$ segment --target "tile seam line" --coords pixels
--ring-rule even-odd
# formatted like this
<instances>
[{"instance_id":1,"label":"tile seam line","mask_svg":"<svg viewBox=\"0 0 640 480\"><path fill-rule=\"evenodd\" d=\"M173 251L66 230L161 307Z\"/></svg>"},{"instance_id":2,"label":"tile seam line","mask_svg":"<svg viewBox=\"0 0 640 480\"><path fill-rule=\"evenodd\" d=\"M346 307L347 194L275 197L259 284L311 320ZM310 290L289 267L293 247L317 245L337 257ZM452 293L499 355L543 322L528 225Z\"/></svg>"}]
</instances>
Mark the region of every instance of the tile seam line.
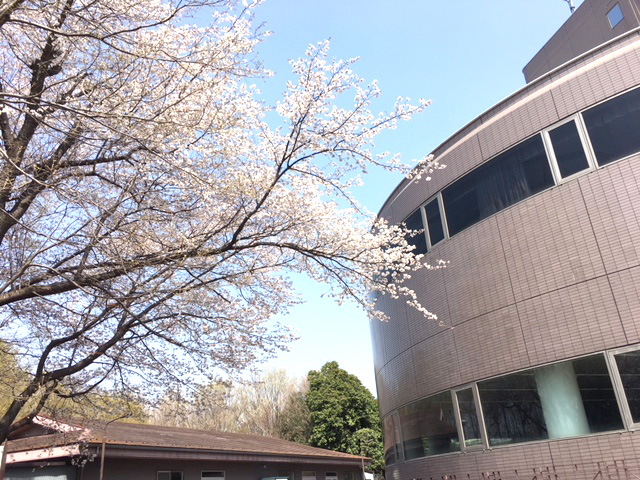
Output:
<instances>
[{"instance_id":1,"label":"tile seam line","mask_svg":"<svg viewBox=\"0 0 640 480\"><path fill-rule=\"evenodd\" d=\"M605 273L568 285L556 288L510 303L475 316L461 322L451 327L442 327L442 331L423 339L419 342L403 350L392 357L380 369L378 373L394 360L414 347L447 331L452 330L460 326L468 323L479 318L513 306L517 307L518 304L538 298L549 294L558 292L565 289L584 284L592 281L604 278L608 280L609 276L634 269L635 268L640 268L640 263L626 267L610 272L606 272L606 265L605 268Z\"/></svg>"}]
</instances>

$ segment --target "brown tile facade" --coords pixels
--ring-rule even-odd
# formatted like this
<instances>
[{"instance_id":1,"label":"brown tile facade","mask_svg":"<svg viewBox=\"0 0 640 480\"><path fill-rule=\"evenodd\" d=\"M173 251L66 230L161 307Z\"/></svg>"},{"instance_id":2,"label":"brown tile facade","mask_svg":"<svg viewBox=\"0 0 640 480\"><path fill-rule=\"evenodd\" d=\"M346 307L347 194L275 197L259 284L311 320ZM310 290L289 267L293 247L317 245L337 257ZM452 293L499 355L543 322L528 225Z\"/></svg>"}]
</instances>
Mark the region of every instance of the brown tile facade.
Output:
<instances>
[{"instance_id":1,"label":"brown tile facade","mask_svg":"<svg viewBox=\"0 0 640 480\"><path fill-rule=\"evenodd\" d=\"M425 320L410 306L387 303L390 322L372 326L380 412L384 416L413 401L476 381L543 364L640 343L640 153L559 184L479 222L433 248L426 260L446 259L450 263L445 270L418 272L409 284L446 326ZM403 182L395 189L379 215L397 224L457 178L511 146L569 116L640 84L640 35L635 30L538 79L476 119L435 150L446 169L435 173L431 182ZM640 434L626 431L568 439L529 443L415 459L388 466L388 479L607 479L640 478ZM536 57L528 67L542 71L566 56L575 57L577 41L602 43L605 32L585 16L577 18L594 31L585 33L580 25L569 25L560 35L565 43L543 53L550 58ZM585 10L597 13L616 2L586 2ZM640 1L620 2L626 12L640 10Z\"/></svg>"}]
</instances>

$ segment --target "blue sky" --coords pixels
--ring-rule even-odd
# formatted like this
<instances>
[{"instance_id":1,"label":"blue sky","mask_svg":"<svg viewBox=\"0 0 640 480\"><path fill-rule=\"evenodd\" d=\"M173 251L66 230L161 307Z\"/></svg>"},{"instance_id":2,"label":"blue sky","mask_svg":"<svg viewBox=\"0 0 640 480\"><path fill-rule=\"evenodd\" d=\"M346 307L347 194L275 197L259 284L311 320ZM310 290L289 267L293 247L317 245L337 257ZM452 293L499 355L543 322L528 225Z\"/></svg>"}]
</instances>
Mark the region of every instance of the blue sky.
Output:
<instances>
[{"instance_id":1,"label":"blue sky","mask_svg":"<svg viewBox=\"0 0 640 480\"><path fill-rule=\"evenodd\" d=\"M565 0L394 0L267 0L256 12L256 23L263 23L273 33L259 48L260 61L277 75L261 86L268 98L276 98L289 74L288 60L303 55L307 45L330 38L333 56L340 58L361 57L354 70L368 81L377 79L383 93L377 108L391 107L397 96L432 99L433 104L421 115L378 138L377 147L382 151L401 152L406 159L421 158L475 117L524 85L522 68L569 16L569 6ZM338 306L321 296L327 289L301 278L297 283L306 303L291 309L289 315L278 320L296 327L302 339L291 345L291 351L267 363L267 368L285 368L292 374L301 376L331 360L337 360L341 367L356 375L376 394L368 318L353 305ZM371 211L377 212L399 181L399 177L381 172L373 172L365 178L365 186L355 191L356 198ZM573 0L577 7L583 0Z\"/></svg>"}]
</instances>

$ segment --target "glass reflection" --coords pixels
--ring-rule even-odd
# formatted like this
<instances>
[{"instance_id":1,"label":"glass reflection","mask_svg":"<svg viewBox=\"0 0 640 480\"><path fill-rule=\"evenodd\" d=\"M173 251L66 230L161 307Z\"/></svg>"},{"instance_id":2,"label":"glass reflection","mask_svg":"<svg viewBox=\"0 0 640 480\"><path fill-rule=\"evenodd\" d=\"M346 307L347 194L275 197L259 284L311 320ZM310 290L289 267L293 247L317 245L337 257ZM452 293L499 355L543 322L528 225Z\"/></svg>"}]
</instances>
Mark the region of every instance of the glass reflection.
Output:
<instances>
[{"instance_id":1,"label":"glass reflection","mask_svg":"<svg viewBox=\"0 0 640 480\"><path fill-rule=\"evenodd\" d=\"M407 218L404 223L407 229L423 232L411 235L406 235L405 239L409 245L416 246L412 253L417 254L423 254L427 253L427 246L422 217L421 209L418 209Z\"/></svg>"},{"instance_id":2,"label":"glass reflection","mask_svg":"<svg viewBox=\"0 0 640 480\"><path fill-rule=\"evenodd\" d=\"M560 173L563 178L567 177L589 168L589 164L580 139L575 121L570 121L550 131L549 134Z\"/></svg>"},{"instance_id":3,"label":"glass reflection","mask_svg":"<svg viewBox=\"0 0 640 480\"><path fill-rule=\"evenodd\" d=\"M530 370L478 383L478 387L489 443L494 446L543 439L547 439L547 431L533 371Z\"/></svg>"},{"instance_id":4,"label":"glass reflection","mask_svg":"<svg viewBox=\"0 0 640 480\"><path fill-rule=\"evenodd\" d=\"M383 423L385 458L386 465L391 465L401 460L401 452L400 437L398 429L399 425L398 426L397 414L393 414L384 418Z\"/></svg>"},{"instance_id":5,"label":"glass reflection","mask_svg":"<svg viewBox=\"0 0 640 480\"><path fill-rule=\"evenodd\" d=\"M438 200L437 198L425 206L425 211L429 230L429 234L431 245L435 245L444 239L444 233Z\"/></svg>"},{"instance_id":6,"label":"glass reflection","mask_svg":"<svg viewBox=\"0 0 640 480\"><path fill-rule=\"evenodd\" d=\"M451 236L489 216L553 185L554 183L541 135L537 135L515 146L459 179L443 191L442 195L449 232Z\"/></svg>"},{"instance_id":7,"label":"glass reflection","mask_svg":"<svg viewBox=\"0 0 640 480\"><path fill-rule=\"evenodd\" d=\"M465 447L470 447L478 445L482 445L482 442L479 423L477 415L477 411L472 389L467 389L456 392L457 399L461 422L463 431L463 435Z\"/></svg>"},{"instance_id":8,"label":"glass reflection","mask_svg":"<svg viewBox=\"0 0 640 480\"><path fill-rule=\"evenodd\" d=\"M562 438L621 429L623 425L621 416L603 355L596 355L571 361L558 363L478 383L478 388L490 445L499 445L554 438Z\"/></svg>"},{"instance_id":9,"label":"glass reflection","mask_svg":"<svg viewBox=\"0 0 640 480\"><path fill-rule=\"evenodd\" d=\"M456 425L451 394L449 391L428 398L399 409L399 415L403 438L404 455L406 460L427 456L459 451L460 447Z\"/></svg>"},{"instance_id":10,"label":"glass reflection","mask_svg":"<svg viewBox=\"0 0 640 480\"><path fill-rule=\"evenodd\" d=\"M624 389L625 394L633 422L640 423L640 350L622 353L615 355L615 359L620 375Z\"/></svg>"},{"instance_id":11,"label":"glass reflection","mask_svg":"<svg viewBox=\"0 0 640 480\"><path fill-rule=\"evenodd\" d=\"M632 154L640 150L640 135L638 135L638 125L640 125L640 88L614 98L583 112L583 116L596 158L600 165L604 165Z\"/></svg>"},{"instance_id":12,"label":"glass reflection","mask_svg":"<svg viewBox=\"0 0 640 480\"><path fill-rule=\"evenodd\" d=\"M621 414L618 406L612 382L603 355L595 355L572 361L580 391L580 395L583 403L589 427L589 433L595 433L623 429L624 427Z\"/></svg>"}]
</instances>

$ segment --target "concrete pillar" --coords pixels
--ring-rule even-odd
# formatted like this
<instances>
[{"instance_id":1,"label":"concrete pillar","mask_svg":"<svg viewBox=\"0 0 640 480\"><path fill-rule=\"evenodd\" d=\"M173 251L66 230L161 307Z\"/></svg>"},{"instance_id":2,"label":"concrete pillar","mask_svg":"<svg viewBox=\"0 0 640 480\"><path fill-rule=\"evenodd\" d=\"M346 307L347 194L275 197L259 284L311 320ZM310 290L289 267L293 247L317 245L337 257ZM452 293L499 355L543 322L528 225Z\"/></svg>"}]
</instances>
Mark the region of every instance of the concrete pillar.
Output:
<instances>
[{"instance_id":1,"label":"concrete pillar","mask_svg":"<svg viewBox=\"0 0 640 480\"><path fill-rule=\"evenodd\" d=\"M580 392L572 362L565 362L535 369L535 378L546 424L549 438L559 438L589 434L590 431Z\"/></svg>"}]
</instances>

